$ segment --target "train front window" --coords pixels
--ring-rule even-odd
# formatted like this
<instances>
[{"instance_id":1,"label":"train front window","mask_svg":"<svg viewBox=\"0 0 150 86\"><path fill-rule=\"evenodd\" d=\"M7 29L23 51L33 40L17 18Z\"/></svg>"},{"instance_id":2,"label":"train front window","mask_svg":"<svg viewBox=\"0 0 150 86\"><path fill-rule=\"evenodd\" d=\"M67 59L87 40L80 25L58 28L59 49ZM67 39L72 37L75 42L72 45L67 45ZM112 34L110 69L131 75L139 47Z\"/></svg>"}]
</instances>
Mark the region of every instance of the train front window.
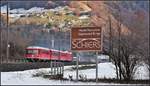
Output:
<instances>
[{"instance_id":1,"label":"train front window","mask_svg":"<svg viewBox=\"0 0 150 86\"><path fill-rule=\"evenodd\" d=\"M38 50L28 50L27 49L26 54L38 54Z\"/></svg>"}]
</instances>

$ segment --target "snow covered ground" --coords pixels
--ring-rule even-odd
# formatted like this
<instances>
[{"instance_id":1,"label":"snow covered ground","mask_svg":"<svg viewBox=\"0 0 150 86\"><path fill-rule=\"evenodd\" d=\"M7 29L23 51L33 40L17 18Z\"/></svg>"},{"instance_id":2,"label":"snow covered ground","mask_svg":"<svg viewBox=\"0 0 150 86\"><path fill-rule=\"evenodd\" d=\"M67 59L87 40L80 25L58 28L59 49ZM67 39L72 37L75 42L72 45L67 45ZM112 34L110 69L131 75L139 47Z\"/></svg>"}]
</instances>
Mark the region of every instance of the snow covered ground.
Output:
<instances>
[{"instance_id":1,"label":"snow covered ground","mask_svg":"<svg viewBox=\"0 0 150 86\"><path fill-rule=\"evenodd\" d=\"M115 66L111 63L100 63L98 66L98 77L101 78L105 78L103 77L108 78L115 78L116 77L115 70ZM79 70L79 75L82 74L87 76L87 78L94 79L96 78L95 72L96 74L96 69L87 69L85 70ZM64 77L68 77L68 75L73 75L74 80L76 77L76 71L67 71L69 70L65 71Z\"/></svg>"},{"instance_id":2,"label":"snow covered ground","mask_svg":"<svg viewBox=\"0 0 150 86\"><path fill-rule=\"evenodd\" d=\"M1 72L1 84L4 85L114 85L114 83L101 83L87 82L89 83L85 82L79 82L67 81L57 80L53 80L45 79L41 77L32 77L32 75L38 72L43 71L48 73L51 70L48 68L42 68L40 69L36 69L23 71L11 72ZM99 68L98 71L98 77L101 78L114 78L116 77L115 72L115 68L113 64L111 63L99 63L98 68ZM144 66L142 66L138 69L139 71L137 73L135 78L138 79L148 79L148 73ZM87 78L95 78L95 69L88 69L84 70L79 70L79 74L82 74L87 75ZM73 79L75 79L76 72L74 71L66 70L73 66L65 66L64 77L67 78L68 78L68 75L73 75ZM118 85L117 83L116 85Z\"/></svg>"}]
</instances>

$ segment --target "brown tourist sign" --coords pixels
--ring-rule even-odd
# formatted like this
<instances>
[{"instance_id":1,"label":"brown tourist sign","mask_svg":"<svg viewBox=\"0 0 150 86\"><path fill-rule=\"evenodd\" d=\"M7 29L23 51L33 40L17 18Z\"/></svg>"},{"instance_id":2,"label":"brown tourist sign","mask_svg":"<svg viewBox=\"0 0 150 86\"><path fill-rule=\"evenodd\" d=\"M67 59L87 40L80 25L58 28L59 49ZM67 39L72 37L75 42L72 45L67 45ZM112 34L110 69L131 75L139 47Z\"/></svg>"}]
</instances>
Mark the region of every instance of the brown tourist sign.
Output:
<instances>
[{"instance_id":1,"label":"brown tourist sign","mask_svg":"<svg viewBox=\"0 0 150 86\"><path fill-rule=\"evenodd\" d=\"M71 50L74 51L102 51L102 28L100 27L73 27L71 30Z\"/></svg>"}]
</instances>

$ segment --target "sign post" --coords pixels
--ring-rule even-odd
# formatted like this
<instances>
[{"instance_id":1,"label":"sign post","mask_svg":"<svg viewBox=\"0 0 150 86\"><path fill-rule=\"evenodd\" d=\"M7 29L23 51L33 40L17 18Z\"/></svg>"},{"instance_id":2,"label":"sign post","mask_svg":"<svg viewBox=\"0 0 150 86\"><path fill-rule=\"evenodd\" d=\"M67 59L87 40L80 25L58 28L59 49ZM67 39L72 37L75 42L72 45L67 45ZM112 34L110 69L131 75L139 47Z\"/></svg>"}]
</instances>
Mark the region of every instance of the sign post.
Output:
<instances>
[{"instance_id":1,"label":"sign post","mask_svg":"<svg viewBox=\"0 0 150 86\"><path fill-rule=\"evenodd\" d=\"M96 52L96 82L98 82L98 52Z\"/></svg>"},{"instance_id":2,"label":"sign post","mask_svg":"<svg viewBox=\"0 0 150 86\"><path fill-rule=\"evenodd\" d=\"M78 73L79 61L79 54L77 52L76 64L76 81L78 81L78 77L79 73Z\"/></svg>"},{"instance_id":3,"label":"sign post","mask_svg":"<svg viewBox=\"0 0 150 86\"><path fill-rule=\"evenodd\" d=\"M96 59L96 83L98 80L98 52L102 51L102 28L100 27L75 27L71 29L71 50L74 51L91 51L96 52L96 56L97 54ZM76 81L78 81L78 70L79 60L79 56L77 53L76 66L77 70L76 71Z\"/></svg>"}]
</instances>

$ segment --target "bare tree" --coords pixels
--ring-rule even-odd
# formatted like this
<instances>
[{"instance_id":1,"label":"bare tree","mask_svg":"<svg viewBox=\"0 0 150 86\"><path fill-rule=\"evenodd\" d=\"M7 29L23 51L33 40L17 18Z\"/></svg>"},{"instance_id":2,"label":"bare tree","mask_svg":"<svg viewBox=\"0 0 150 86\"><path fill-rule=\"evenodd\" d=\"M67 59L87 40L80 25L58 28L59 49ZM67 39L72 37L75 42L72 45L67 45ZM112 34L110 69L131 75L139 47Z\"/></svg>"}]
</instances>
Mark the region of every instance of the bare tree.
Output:
<instances>
[{"instance_id":1,"label":"bare tree","mask_svg":"<svg viewBox=\"0 0 150 86\"><path fill-rule=\"evenodd\" d=\"M121 67L120 69L122 70L121 73L123 77L125 80L129 80L133 79L133 77L135 73L136 69L137 71L138 66L140 66L140 60L142 56L141 53L140 49L137 47L141 45L137 43L137 45L133 45L136 43L133 43L138 41L134 40L137 38L135 37L131 37L131 35L128 36L122 37L121 44L121 56L120 54L121 58Z\"/></svg>"},{"instance_id":2,"label":"bare tree","mask_svg":"<svg viewBox=\"0 0 150 86\"><path fill-rule=\"evenodd\" d=\"M139 62L142 56L141 54L142 52L138 46L140 46L140 42L139 44L137 40L136 39L138 38L134 37L137 35L133 35L133 32L132 34L127 36L128 35L122 35L121 37L121 41L120 39L119 43L120 44L118 48L118 42L117 38L119 37L113 36L113 40L112 38L113 41L111 45L114 45L112 46L111 47L111 52L109 52L109 55L113 63L115 64L116 68L117 79L123 80L121 79L130 80L132 79L135 72L140 62ZM136 41L136 45L135 43Z\"/></svg>"},{"instance_id":3,"label":"bare tree","mask_svg":"<svg viewBox=\"0 0 150 86\"><path fill-rule=\"evenodd\" d=\"M110 38L109 36L109 55L112 61L115 65L116 67L116 71L117 79L121 80L123 79L128 81L133 79L135 72L140 65L140 61L142 61L143 54L144 50L143 52L142 42L138 41L140 40L138 39L143 40L138 32L138 28L137 31L132 31L132 30L127 33L127 35L126 35L122 33L121 34L122 30L121 15L117 15L119 16L119 21L117 23L117 30L115 33L113 29L112 31L111 19L109 16L109 32L110 30L109 34Z\"/></svg>"},{"instance_id":4,"label":"bare tree","mask_svg":"<svg viewBox=\"0 0 150 86\"><path fill-rule=\"evenodd\" d=\"M111 18L112 17L108 16L109 30L109 55L111 59L114 63L116 70L117 79L119 79L119 75L118 66L117 64L118 60L116 57L118 57L115 55L118 55L114 52L113 47L114 47L113 44L113 36L112 27L111 22L112 24L111 19Z\"/></svg>"}]
</instances>

